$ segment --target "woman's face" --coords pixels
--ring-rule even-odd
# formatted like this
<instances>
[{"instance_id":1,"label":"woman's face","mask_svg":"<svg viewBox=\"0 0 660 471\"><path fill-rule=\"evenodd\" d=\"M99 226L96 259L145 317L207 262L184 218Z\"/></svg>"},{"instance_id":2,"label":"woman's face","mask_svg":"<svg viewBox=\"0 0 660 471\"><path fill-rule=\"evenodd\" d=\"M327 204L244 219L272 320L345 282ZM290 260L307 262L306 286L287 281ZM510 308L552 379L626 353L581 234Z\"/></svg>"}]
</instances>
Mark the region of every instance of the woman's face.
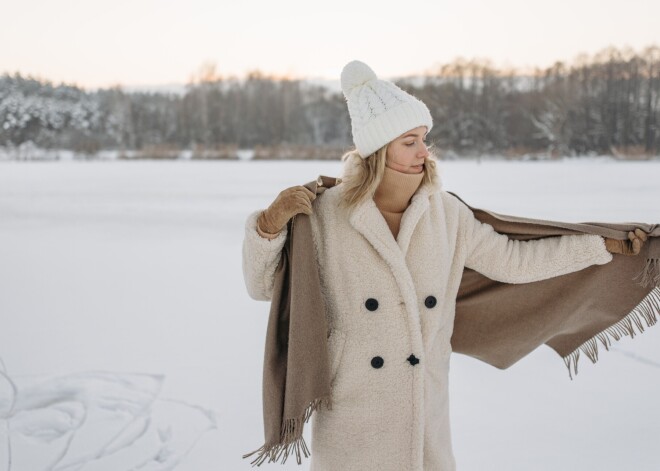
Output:
<instances>
[{"instance_id":1,"label":"woman's face","mask_svg":"<svg viewBox=\"0 0 660 471\"><path fill-rule=\"evenodd\" d=\"M424 172L424 160L429 154L425 141L427 130L426 126L421 126L408 131L392 141L388 146L386 156L386 166L394 170L404 173L413 174Z\"/></svg>"}]
</instances>

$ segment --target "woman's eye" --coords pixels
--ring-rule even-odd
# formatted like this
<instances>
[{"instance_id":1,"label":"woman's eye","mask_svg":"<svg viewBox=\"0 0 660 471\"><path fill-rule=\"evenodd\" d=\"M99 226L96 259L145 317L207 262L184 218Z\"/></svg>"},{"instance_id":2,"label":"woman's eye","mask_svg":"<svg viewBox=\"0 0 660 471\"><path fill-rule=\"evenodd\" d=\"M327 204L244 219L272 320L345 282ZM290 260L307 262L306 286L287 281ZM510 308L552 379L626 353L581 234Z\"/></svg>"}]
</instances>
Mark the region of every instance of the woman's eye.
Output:
<instances>
[{"instance_id":1,"label":"woman's eye","mask_svg":"<svg viewBox=\"0 0 660 471\"><path fill-rule=\"evenodd\" d=\"M406 146L411 146L415 144L415 141L412 141L408 143L405 143ZM427 141L426 140L422 140L422 143L426 145L427 145Z\"/></svg>"}]
</instances>

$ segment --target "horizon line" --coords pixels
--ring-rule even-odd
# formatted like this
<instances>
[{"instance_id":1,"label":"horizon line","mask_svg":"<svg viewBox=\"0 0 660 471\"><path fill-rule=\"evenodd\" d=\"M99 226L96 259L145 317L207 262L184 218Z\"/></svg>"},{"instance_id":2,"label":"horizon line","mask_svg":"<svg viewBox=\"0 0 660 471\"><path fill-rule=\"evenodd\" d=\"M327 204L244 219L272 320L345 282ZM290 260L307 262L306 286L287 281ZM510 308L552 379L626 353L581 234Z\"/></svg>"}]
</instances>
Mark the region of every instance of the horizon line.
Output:
<instances>
[{"instance_id":1,"label":"horizon line","mask_svg":"<svg viewBox=\"0 0 660 471\"><path fill-rule=\"evenodd\" d=\"M170 81L158 83L139 83L107 82L102 84L86 85L76 81L56 80L45 77L39 73L22 72L18 70L11 71L5 70L0 72L0 77L6 76L13 77L17 76L56 86L69 86L88 91L116 88L125 89L135 88L184 87L204 82L225 81L242 81L254 74L276 81L313 81L340 82L339 74L335 77L328 77L324 75L306 75L271 72L257 68L245 69L242 74L229 73L225 74L217 74L215 70L217 62L205 61L199 67L196 72L189 74L187 80L181 81ZM586 58L589 64L603 63L595 60L602 53L611 52L641 54L650 49L660 48L656 42L643 47L638 51L628 46L617 47L612 45L607 46L594 53L588 53L580 52L573 55L572 59L557 59L550 61L549 65L515 65L508 63L498 63L489 57L475 56L468 58L461 56L457 56L450 61L442 63L436 62L422 71L399 75L378 77L383 79L392 81L410 79L418 79L424 77L451 77L456 75L440 73L442 67L460 63L467 65L474 63L490 67L499 76L532 77L543 73L543 71L560 64L566 67L571 67L578 61Z\"/></svg>"}]
</instances>

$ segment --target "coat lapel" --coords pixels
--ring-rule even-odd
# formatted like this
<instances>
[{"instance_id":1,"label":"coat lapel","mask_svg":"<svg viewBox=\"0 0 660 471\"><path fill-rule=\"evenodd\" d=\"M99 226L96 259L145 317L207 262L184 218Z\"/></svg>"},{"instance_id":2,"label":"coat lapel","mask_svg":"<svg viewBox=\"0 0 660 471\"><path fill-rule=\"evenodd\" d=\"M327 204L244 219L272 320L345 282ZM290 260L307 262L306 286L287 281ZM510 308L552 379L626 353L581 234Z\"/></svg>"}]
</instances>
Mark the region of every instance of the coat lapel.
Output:
<instances>
[{"instance_id":1,"label":"coat lapel","mask_svg":"<svg viewBox=\"0 0 660 471\"><path fill-rule=\"evenodd\" d=\"M369 199L356 206L350 216L350 223L359 233L365 237L368 241L388 263L398 263L401 256L401 251L388 226L384 218L378 209L373 199Z\"/></svg>"},{"instance_id":2,"label":"coat lapel","mask_svg":"<svg viewBox=\"0 0 660 471\"><path fill-rule=\"evenodd\" d=\"M357 205L349 215L349 221L353 228L365 238L374 248L381 258L385 261L392 273L410 313L417 319L415 300L417 296L412 276L406 264L404 255L392 234L385 220L373 200L371 198Z\"/></svg>"},{"instance_id":3,"label":"coat lapel","mask_svg":"<svg viewBox=\"0 0 660 471\"><path fill-rule=\"evenodd\" d=\"M413 196L410 205L403 214L398 236L395 240L384 218L372 198L366 200L356 206L351 212L349 216L350 223L355 230L364 236L367 240L388 264L398 279L411 278L405 260L412 235L420 219L428 209L430 196L441 187L439 183L434 186L428 183L423 183Z\"/></svg>"},{"instance_id":4,"label":"coat lapel","mask_svg":"<svg viewBox=\"0 0 660 471\"><path fill-rule=\"evenodd\" d=\"M412 235L419 221L429 207L429 201L430 195L434 193L437 188L427 184L422 184L413 196L410 204L402 216L401 222L397 239L398 245L404 257L406 256Z\"/></svg>"}]
</instances>

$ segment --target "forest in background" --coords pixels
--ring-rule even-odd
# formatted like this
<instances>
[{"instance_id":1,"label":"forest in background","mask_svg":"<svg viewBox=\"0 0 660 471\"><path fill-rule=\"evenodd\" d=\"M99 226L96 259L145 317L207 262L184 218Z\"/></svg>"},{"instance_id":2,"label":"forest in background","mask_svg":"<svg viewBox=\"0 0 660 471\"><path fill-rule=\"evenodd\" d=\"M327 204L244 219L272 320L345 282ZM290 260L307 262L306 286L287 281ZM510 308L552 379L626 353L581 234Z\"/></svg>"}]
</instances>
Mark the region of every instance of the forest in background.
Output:
<instances>
[{"instance_id":1,"label":"forest in background","mask_svg":"<svg viewBox=\"0 0 660 471\"><path fill-rule=\"evenodd\" d=\"M350 121L342 92L303 80L283 80L254 70L242 78L219 76L214 65L207 65L189 82L182 94L158 92L127 92L118 87L89 91L79 87L15 74L0 75L0 147L8 158L31 159L43 154L37 150L64 150L87 159L113 153L120 158L193 159L238 159L245 150L254 159L337 159L352 146ZM570 63L558 62L547 68L524 74L514 70L499 70L487 60L456 60L429 71L425 76L396 79L397 85L427 103L435 122L429 138L439 158L449 158L490 154L513 158L534 156L544 158L595 154L637 159L660 155L660 47L653 45L639 52L628 49L607 48L591 56L582 54Z\"/></svg>"}]
</instances>

